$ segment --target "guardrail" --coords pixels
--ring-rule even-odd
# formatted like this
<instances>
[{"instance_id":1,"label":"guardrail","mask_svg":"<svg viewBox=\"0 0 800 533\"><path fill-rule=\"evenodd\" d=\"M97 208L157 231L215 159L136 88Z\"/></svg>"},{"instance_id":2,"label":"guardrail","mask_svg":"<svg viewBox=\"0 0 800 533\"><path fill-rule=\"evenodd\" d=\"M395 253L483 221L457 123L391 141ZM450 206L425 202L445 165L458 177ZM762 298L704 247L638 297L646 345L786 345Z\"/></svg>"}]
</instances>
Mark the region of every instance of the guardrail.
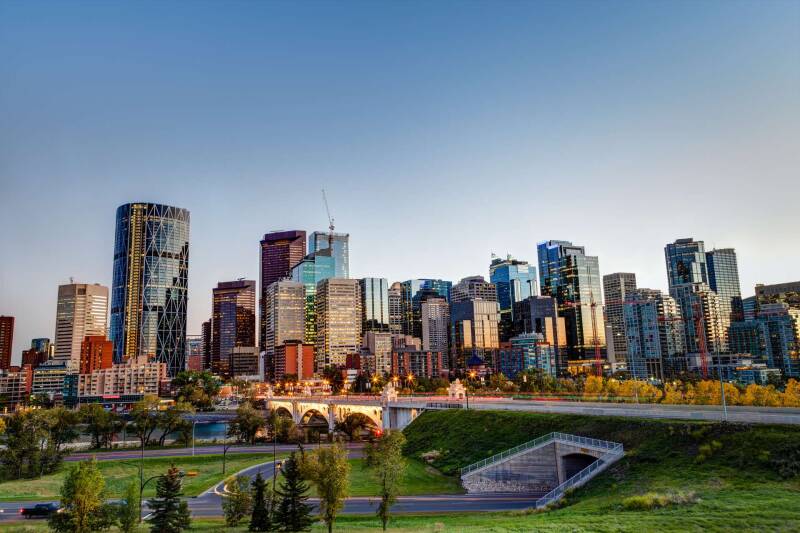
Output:
<instances>
[{"instance_id":1,"label":"guardrail","mask_svg":"<svg viewBox=\"0 0 800 533\"><path fill-rule=\"evenodd\" d=\"M455 402L426 402L426 408L437 409L459 409L464 408L464 404Z\"/></svg>"},{"instance_id":2,"label":"guardrail","mask_svg":"<svg viewBox=\"0 0 800 533\"><path fill-rule=\"evenodd\" d=\"M461 476L471 473L488 465L502 461L502 460L528 450L556 440L564 441L568 443L609 450L613 450L623 446L618 443L557 432L552 432L522 444L510 449L469 465L461 469Z\"/></svg>"},{"instance_id":3,"label":"guardrail","mask_svg":"<svg viewBox=\"0 0 800 533\"><path fill-rule=\"evenodd\" d=\"M551 491L536 501L535 508L541 508L561 498L567 490L580 486L623 456L624 450L622 443L617 445L588 466L559 485Z\"/></svg>"}]
</instances>

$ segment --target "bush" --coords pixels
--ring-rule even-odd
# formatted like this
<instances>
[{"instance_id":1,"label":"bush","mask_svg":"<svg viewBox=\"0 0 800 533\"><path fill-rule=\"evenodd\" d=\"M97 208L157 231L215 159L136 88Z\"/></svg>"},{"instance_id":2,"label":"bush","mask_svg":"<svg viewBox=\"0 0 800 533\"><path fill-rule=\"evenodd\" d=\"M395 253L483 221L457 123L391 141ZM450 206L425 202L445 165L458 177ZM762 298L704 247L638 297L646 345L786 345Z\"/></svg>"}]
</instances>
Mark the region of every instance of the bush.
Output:
<instances>
[{"instance_id":1,"label":"bush","mask_svg":"<svg viewBox=\"0 0 800 533\"><path fill-rule=\"evenodd\" d=\"M624 499L622 503L622 509L636 511L657 509L673 505L682 505L694 503L698 500L694 492L682 493L678 492L661 494L650 492L645 494L633 496Z\"/></svg>"},{"instance_id":2,"label":"bush","mask_svg":"<svg viewBox=\"0 0 800 533\"><path fill-rule=\"evenodd\" d=\"M781 477L786 478L792 478L800 476L800 444L793 444L778 451L770 462L772 466Z\"/></svg>"}]
</instances>

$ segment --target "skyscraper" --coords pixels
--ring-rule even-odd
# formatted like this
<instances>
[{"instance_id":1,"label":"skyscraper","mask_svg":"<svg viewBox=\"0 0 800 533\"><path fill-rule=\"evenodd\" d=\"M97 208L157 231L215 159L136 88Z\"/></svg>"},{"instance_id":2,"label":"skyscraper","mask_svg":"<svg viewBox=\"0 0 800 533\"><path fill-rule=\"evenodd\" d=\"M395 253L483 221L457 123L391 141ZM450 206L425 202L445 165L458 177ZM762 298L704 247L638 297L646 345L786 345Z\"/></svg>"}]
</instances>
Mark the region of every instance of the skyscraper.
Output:
<instances>
[{"instance_id":1,"label":"skyscraper","mask_svg":"<svg viewBox=\"0 0 800 533\"><path fill-rule=\"evenodd\" d=\"M727 350L728 340L728 330L732 322L743 320L744 312L740 286L736 253L731 247L724 249L715 249L706 253L706 262L710 287L718 296L720 312L720 327L724 338L723 345Z\"/></svg>"},{"instance_id":2,"label":"skyscraper","mask_svg":"<svg viewBox=\"0 0 800 533\"><path fill-rule=\"evenodd\" d=\"M59 286L58 291L55 336L55 349L54 358L76 370L79 368L82 344L85 336L105 336L107 332L108 300L108 288L98 284L81 284L71 283Z\"/></svg>"},{"instance_id":3,"label":"skyscraper","mask_svg":"<svg viewBox=\"0 0 800 533\"><path fill-rule=\"evenodd\" d=\"M755 288L756 298L756 309L766 304L783 303L787 304L790 308L800 310L800 281L768 285L761 284L757 284Z\"/></svg>"},{"instance_id":4,"label":"skyscraper","mask_svg":"<svg viewBox=\"0 0 800 533\"><path fill-rule=\"evenodd\" d=\"M565 373L568 367L567 358L567 348L565 318L558 316L558 304L555 298L548 296L532 296L515 304L514 319L514 330L520 334L535 333L542 336L541 341L552 347L555 359L555 371L558 376Z\"/></svg>"},{"instance_id":5,"label":"skyscraper","mask_svg":"<svg viewBox=\"0 0 800 533\"><path fill-rule=\"evenodd\" d=\"M362 302L362 332L372 331L379 332L390 332L389 296L388 281L383 278L364 278L359 280Z\"/></svg>"},{"instance_id":6,"label":"skyscraper","mask_svg":"<svg viewBox=\"0 0 800 533\"><path fill-rule=\"evenodd\" d=\"M623 315L628 351L628 369L632 377L638 379L656 379L662 381L686 370L685 343L682 319L677 303L674 299L657 290L642 288L628 292L623 307Z\"/></svg>"},{"instance_id":7,"label":"skyscraper","mask_svg":"<svg viewBox=\"0 0 800 533\"><path fill-rule=\"evenodd\" d=\"M514 335L513 328L513 314L514 304L538 293L536 268L532 266L527 262L514 259L509 255L506 259L493 258L490 265L490 280L496 287L497 299L500 311L500 342L508 341Z\"/></svg>"},{"instance_id":8,"label":"skyscraper","mask_svg":"<svg viewBox=\"0 0 800 533\"><path fill-rule=\"evenodd\" d=\"M212 292L212 326L211 367L212 371L224 375L229 375L229 361L235 347L255 347L255 300L256 284L255 280L241 280L226 282L219 282Z\"/></svg>"},{"instance_id":9,"label":"skyscraper","mask_svg":"<svg viewBox=\"0 0 800 533\"><path fill-rule=\"evenodd\" d=\"M210 319L203 322L201 326L202 344L202 366L203 370L211 370L211 354L212 332L212 324Z\"/></svg>"},{"instance_id":10,"label":"skyscraper","mask_svg":"<svg viewBox=\"0 0 800 533\"><path fill-rule=\"evenodd\" d=\"M316 355L317 371L321 371L327 365L342 366L346 364L347 356L359 353L362 339L361 324L361 298L358 280L330 278L321 281L318 286L315 300L317 324Z\"/></svg>"},{"instance_id":11,"label":"skyscraper","mask_svg":"<svg viewBox=\"0 0 800 533\"><path fill-rule=\"evenodd\" d=\"M538 254L541 295L554 297L558 303L559 316L564 317L569 359L585 359L594 356L595 343L604 351L606 343L602 309L601 282L599 272L599 262L597 256L586 256L584 247L574 245L570 242L552 240L539 243L537 248Z\"/></svg>"},{"instance_id":12,"label":"skyscraper","mask_svg":"<svg viewBox=\"0 0 800 533\"><path fill-rule=\"evenodd\" d=\"M470 366L479 361L490 368L494 368L496 351L499 347L499 334L498 330L499 316L497 302L479 299L474 299L451 304L451 349L450 368L464 371Z\"/></svg>"},{"instance_id":13,"label":"skyscraper","mask_svg":"<svg viewBox=\"0 0 800 533\"><path fill-rule=\"evenodd\" d=\"M692 238L682 238L665 246L665 256L670 296L675 299L682 313L687 353L700 353L704 346L707 353L714 353L726 351L727 347L721 327L719 301L716 294L711 290L706 262L706 255L703 241L696 241ZM697 329L697 324L703 324L703 330Z\"/></svg>"},{"instance_id":14,"label":"skyscraper","mask_svg":"<svg viewBox=\"0 0 800 533\"><path fill-rule=\"evenodd\" d=\"M389 331L393 334L401 334L403 330L403 291L402 284L398 282L394 282L391 286L388 292L389 318Z\"/></svg>"},{"instance_id":15,"label":"skyscraper","mask_svg":"<svg viewBox=\"0 0 800 533\"><path fill-rule=\"evenodd\" d=\"M627 295L636 289L636 278L634 273L614 273L603 276L603 289L605 301L605 313L607 321L611 327L611 338L607 340L609 347L613 345L614 355L617 361L626 361L627 345L623 312L623 305Z\"/></svg>"},{"instance_id":16,"label":"skyscraper","mask_svg":"<svg viewBox=\"0 0 800 533\"><path fill-rule=\"evenodd\" d=\"M188 210L165 205L146 203L129 203L117 208L112 294L110 338L114 344L115 363L144 356L167 365L168 376L172 377L185 368L185 347L189 257L189 237L190 215Z\"/></svg>"},{"instance_id":17,"label":"skyscraper","mask_svg":"<svg viewBox=\"0 0 800 533\"><path fill-rule=\"evenodd\" d=\"M260 298L259 303L260 325L259 345L263 351L265 345L265 319L266 291L270 284L292 276L292 268L301 261L306 254L306 232L300 230L268 232L260 242L261 248L260 275Z\"/></svg>"},{"instance_id":18,"label":"skyscraper","mask_svg":"<svg viewBox=\"0 0 800 533\"><path fill-rule=\"evenodd\" d=\"M336 233L316 231L310 235L308 248L309 254L323 250L332 249L331 254L334 260L334 277L339 278L349 278L349 234L343 233Z\"/></svg>"},{"instance_id":19,"label":"skyscraper","mask_svg":"<svg viewBox=\"0 0 800 533\"><path fill-rule=\"evenodd\" d=\"M481 276L470 276L463 279L452 287L450 295L450 303L457 303L474 299L479 299L497 302L498 295L496 286L492 283L487 281Z\"/></svg>"},{"instance_id":20,"label":"skyscraper","mask_svg":"<svg viewBox=\"0 0 800 533\"><path fill-rule=\"evenodd\" d=\"M423 297L434 296L439 296L444 298L450 303L451 297L452 282L439 279L413 279L401 283L402 293L403 321L402 319L402 333L406 335L410 335L414 337L421 338L421 305Z\"/></svg>"},{"instance_id":21,"label":"skyscraper","mask_svg":"<svg viewBox=\"0 0 800 533\"><path fill-rule=\"evenodd\" d=\"M0 316L0 370L7 370L11 365L11 359L13 347L14 317L10 316Z\"/></svg>"},{"instance_id":22,"label":"skyscraper","mask_svg":"<svg viewBox=\"0 0 800 533\"><path fill-rule=\"evenodd\" d=\"M276 350L287 342L297 342L302 343L306 335L305 323L306 315L306 290L303 283L286 280L273 282L267 289L266 301L265 334L266 343L264 348L265 356L265 366L267 373L276 376L275 358Z\"/></svg>"},{"instance_id":23,"label":"skyscraper","mask_svg":"<svg viewBox=\"0 0 800 533\"><path fill-rule=\"evenodd\" d=\"M421 306L422 344L422 349L426 351L441 352L446 358L449 353L450 327L450 316L449 305L445 298L437 296L430 296L423 299Z\"/></svg>"},{"instance_id":24,"label":"skyscraper","mask_svg":"<svg viewBox=\"0 0 800 533\"><path fill-rule=\"evenodd\" d=\"M313 345L316 341L317 327L315 297L319 281L334 277L334 262L329 249L309 254L293 267L291 273L291 280L303 284L305 288L306 307L305 326L306 332L304 342Z\"/></svg>"}]
</instances>

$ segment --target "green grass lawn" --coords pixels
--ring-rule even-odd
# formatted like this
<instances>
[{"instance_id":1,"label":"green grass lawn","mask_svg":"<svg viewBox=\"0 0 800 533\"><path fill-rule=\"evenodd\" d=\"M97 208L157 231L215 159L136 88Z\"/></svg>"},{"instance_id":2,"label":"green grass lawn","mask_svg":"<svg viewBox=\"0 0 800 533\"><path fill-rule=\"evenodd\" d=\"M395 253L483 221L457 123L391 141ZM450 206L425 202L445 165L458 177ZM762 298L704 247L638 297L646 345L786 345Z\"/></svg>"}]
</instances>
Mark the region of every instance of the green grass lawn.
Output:
<instances>
[{"instance_id":1,"label":"green grass lawn","mask_svg":"<svg viewBox=\"0 0 800 533\"><path fill-rule=\"evenodd\" d=\"M165 472L173 464L187 472L197 472L196 476L187 475L184 479L184 495L191 496L199 494L223 479L222 470L222 455L206 455L190 457L144 458L144 475L145 479ZM0 482L0 500L8 501L19 500L58 499L60 488L67 471L73 463L64 463L58 472L37 479ZM109 497L117 497L122 494L126 485L139 477L139 460L98 460L98 466L106 481ZM226 475L230 475L250 466L272 460L272 454L230 454L226 462ZM151 481L144 490L146 498L155 494L155 481Z\"/></svg>"},{"instance_id":2,"label":"green grass lawn","mask_svg":"<svg viewBox=\"0 0 800 533\"><path fill-rule=\"evenodd\" d=\"M463 493L459 480L455 477L444 475L437 470L418 460L410 459L407 464L405 475L400 490L400 495L451 494ZM351 468L350 479L351 484L350 491L350 496L378 496L379 488L366 464L364 459L350 459Z\"/></svg>"}]
</instances>

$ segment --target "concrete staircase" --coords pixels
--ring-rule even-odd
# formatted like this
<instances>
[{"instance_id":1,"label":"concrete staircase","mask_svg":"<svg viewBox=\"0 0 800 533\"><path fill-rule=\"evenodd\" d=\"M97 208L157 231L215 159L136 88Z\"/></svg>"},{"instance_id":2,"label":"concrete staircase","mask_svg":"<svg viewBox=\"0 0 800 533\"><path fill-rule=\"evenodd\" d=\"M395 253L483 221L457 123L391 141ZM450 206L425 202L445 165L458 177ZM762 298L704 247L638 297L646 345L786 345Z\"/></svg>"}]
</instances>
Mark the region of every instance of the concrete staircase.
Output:
<instances>
[{"instance_id":1,"label":"concrete staircase","mask_svg":"<svg viewBox=\"0 0 800 533\"><path fill-rule=\"evenodd\" d=\"M624 455L623 444L554 432L505 451L461 469L462 484L469 493L488 493L507 492L522 493L540 497L536 503L537 507L545 506L561 497L566 490L583 484Z\"/></svg>"}]
</instances>

